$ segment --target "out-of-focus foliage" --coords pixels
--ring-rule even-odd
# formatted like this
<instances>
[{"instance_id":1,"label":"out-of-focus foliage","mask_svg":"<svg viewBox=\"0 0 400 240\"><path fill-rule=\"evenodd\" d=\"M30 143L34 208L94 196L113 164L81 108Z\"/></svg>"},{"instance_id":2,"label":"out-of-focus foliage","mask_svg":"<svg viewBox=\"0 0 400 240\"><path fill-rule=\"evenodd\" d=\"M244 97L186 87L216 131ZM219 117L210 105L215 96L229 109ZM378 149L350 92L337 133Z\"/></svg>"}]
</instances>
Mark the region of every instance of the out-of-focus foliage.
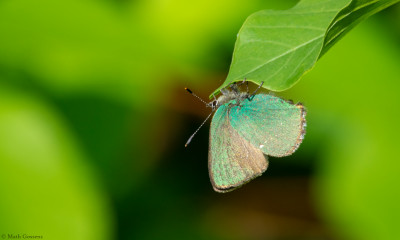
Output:
<instances>
[{"instance_id":1,"label":"out-of-focus foliage","mask_svg":"<svg viewBox=\"0 0 400 240\"><path fill-rule=\"evenodd\" d=\"M204 98L224 81L227 73L237 32L247 16L256 11L272 7L282 9L292 7L297 1L181 1L177 0L159 1L76 1L30 1L0 1L0 234L40 235L45 239L304 239L312 238L393 239L397 237L395 216L400 213L395 204L399 200L396 191L398 163L396 153L399 114L396 87L398 76L400 27L398 6L381 13L354 29L324 56L312 72L294 87L281 95L304 103L308 109L308 133L300 149L292 157L270 160L270 167L264 175L237 191L223 195L214 193L208 179L207 166L208 129L203 127L186 150L183 145L209 112L207 108L184 91L183 87L189 87Z\"/></svg>"},{"instance_id":2,"label":"out-of-focus foliage","mask_svg":"<svg viewBox=\"0 0 400 240\"><path fill-rule=\"evenodd\" d=\"M110 212L106 198L94 178L93 172L87 165L85 153L76 144L76 138L55 109L38 96L29 92L22 91L18 92L1 84L0 93L1 97L0 106L0 160L0 187L2 194L0 201L0 211L3 218L0 222L1 234L23 234L44 236L50 239L109 239L111 235L111 229L113 217Z\"/></svg>"}]
</instances>

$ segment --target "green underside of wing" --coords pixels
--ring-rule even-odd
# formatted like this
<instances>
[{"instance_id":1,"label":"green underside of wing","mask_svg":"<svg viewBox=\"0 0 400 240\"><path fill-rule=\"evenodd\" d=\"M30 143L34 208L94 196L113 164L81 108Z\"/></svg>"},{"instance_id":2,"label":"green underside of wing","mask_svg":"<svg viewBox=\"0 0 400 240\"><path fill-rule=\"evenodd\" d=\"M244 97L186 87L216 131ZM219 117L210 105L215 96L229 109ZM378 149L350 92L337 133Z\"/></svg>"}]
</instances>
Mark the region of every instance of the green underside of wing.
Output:
<instances>
[{"instance_id":1,"label":"green underside of wing","mask_svg":"<svg viewBox=\"0 0 400 240\"><path fill-rule=\"evenodd\" d=\"M221 192L226 192L240 186L263 173L267 167L267 163L266 159L260 150L256 148L248 141L244 139L234 130L230 124L228 114L228 103L219 107L214 116L211 123L210 134L209 161L209 169L211 181L215 190Z\"/></svg>"},{"instance_id":2,"label":"green underside of wing","mask_svg":"<svg viewBox=\"0 0 400 240\"><path fill-rule=\"evenodd\" d=\"M302 113L301 107L287 102L277 97L261 94L257 94L251 101L247 99L243 101L241 105L232 107L229 114L232 127L238 132L240 136L249 141L253 145L261 150L266 155L278 157L289 155L295 150L301 141L303 128Z\"/></svg>"}]
</instances>

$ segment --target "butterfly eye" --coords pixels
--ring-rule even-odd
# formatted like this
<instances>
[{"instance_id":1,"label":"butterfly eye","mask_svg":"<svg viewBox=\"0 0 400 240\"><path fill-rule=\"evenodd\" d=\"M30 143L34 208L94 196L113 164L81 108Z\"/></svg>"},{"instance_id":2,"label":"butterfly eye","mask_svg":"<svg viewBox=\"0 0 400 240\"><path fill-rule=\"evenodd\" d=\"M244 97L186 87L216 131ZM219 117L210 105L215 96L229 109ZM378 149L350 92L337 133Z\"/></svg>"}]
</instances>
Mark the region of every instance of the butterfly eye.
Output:
<instances>
[{"instance_id":1,"label":"butterfly eye","mask_svg":"<svg viewBox=\"0 0 400 240\"><path fill-rule=\"evenodd\" d=\"M209 103L208 102L208 106L212 108L212 110L215 110L218 106L218 100L215 100L213 101Z\"/></svg>"}]
</instances>

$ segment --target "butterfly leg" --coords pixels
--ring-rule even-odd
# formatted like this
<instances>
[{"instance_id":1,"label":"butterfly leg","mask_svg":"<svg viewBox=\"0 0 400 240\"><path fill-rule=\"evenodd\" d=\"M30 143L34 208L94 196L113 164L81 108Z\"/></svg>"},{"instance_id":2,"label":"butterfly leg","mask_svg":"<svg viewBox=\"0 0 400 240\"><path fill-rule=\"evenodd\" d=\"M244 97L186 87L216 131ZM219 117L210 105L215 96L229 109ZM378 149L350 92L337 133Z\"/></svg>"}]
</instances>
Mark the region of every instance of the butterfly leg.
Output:
<instances>
[{"instance_id":1,"label":"butterfly leg","mask_svg":"<svg viewBox=\"0 0 400 240\"><path fill-rule=\"evenodd\" d=\"M253 99L257 92L262 86L264 82L263 80L260 85L258 87L248 98L250 101Z\"/></svg>"},{"instance_id":2,"label":"butterfly leg","mask_svg":"<svg viewBox=\"0 0 400 240\"><path fill-rule=\"evenodd\" d=\"M232 89L234 92L238 91L238 89L235 82L231 81L228 85L228 86L223 88L220 90L222 94L226 95L229 94L230 91L229 91L228 87Z\"/></svg>"},{"instance_id":3,"label":"butterfly leg","mask_svg":"<svg viewBox=\"0 0 400 240\"><path fill-rule=\"evenodd\" d=\"M248 92L248 81L247 83L246 78L244 78L244 80L242 82L236 83L237 82L230 84L230 88L234 91L235 94L238 98L241 94L241 92L239 87L244 84L246 83L247 89L247 94Z\"/></svg>"},{"instance_id":4,"label":"butterfly leg","mask_svg":"<svg viewBox=\"0 0 400 240\"><path fill-rule=\"evenodd\" d=\"M239 84L233 83L230 85L231 90L232 89L236 96L239 96L240 92L240 90L238 86L239 86Z\"/></svg>"},{"instance_id":5,"label":"butterfly leg","mask_svg":"<svg viewBox=\"0 0 400 240\"><path fill-rule=\"evenodd\" d=\"M218 101L217 100L214 94L212 94L212 95L214 99L214 101Z\"/></svg>"},{"instance_id":6,"label":"butterfly leg","mask_svg":"<svg viewBox=\"0 0 400 240\"><path fill-rule=\"evenodd\" d=\"M236 84L239 86L240 86L245 83L247 83L246 78L243 78L245 79L241 82Z\"/></svg>"}]
</instances>

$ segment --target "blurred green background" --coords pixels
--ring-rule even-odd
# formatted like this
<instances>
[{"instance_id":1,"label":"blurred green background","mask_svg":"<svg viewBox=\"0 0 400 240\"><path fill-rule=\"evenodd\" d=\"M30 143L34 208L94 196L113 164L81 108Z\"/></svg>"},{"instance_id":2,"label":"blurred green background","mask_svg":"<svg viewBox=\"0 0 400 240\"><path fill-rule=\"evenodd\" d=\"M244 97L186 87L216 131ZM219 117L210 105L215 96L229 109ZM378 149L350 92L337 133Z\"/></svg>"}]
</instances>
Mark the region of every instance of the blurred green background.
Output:
<instances>
[{"instance_id":1,"label":"blurred green background","mask_svg":"<svg viewBox=\"0 0 400 240\"><path fill-rule=\"evenodd\" d=\"M399 155L400 117L400 6L396 5L363 22L333 47L299 83L289 90L276 95L303 102L308 110L307 135L299 150L289 158L270 158L269 170L261 177L232 193L220 194L214 192L209 181L207 166L208 146L208 126L201 129L188 148L184 148L185 142L210 112L203 104L185 92L183 87L189 87L204 99L224 81L228 71L235 38L240 26L249 14L265 8L284 9L293 6L297 1L245 1L119 0L63 0L17 1L5 0L0 3L0 236L7 240L10 234L41 236L45 239L292 239L400 239L400 191L400 159Z\"/></svg>"}]
</instances>

